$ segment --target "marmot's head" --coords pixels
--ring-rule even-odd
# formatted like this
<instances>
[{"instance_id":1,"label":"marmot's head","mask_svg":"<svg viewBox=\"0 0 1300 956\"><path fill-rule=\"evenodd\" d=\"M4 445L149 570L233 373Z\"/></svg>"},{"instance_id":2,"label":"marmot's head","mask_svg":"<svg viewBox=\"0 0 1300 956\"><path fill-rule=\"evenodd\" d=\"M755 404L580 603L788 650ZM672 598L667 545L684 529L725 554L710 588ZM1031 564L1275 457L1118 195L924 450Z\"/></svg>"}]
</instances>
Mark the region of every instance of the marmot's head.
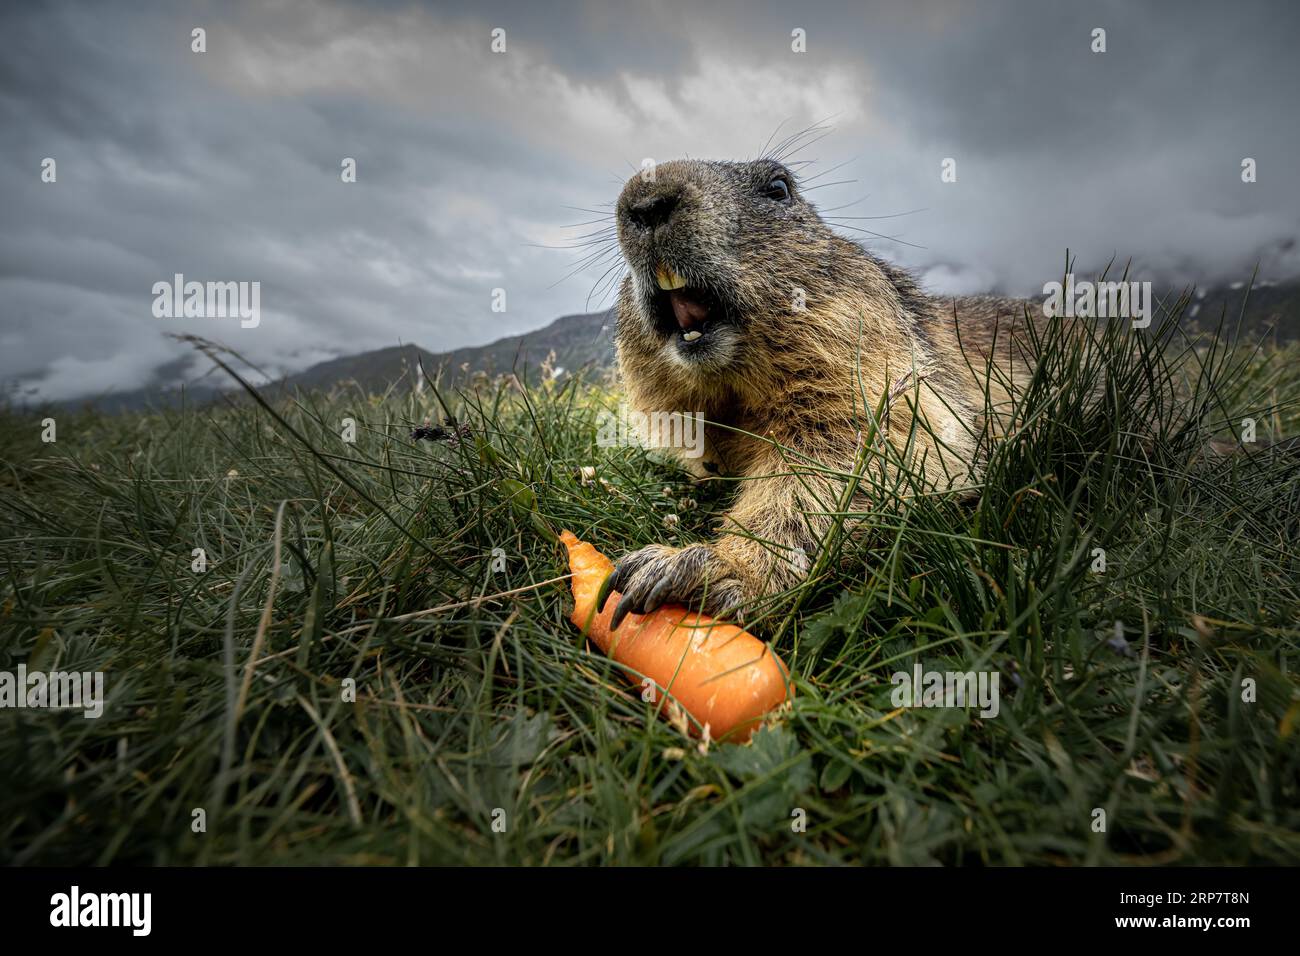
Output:
<instances>
[{"instance_id":1,"label":"marmot's head","mask_svg":"<svg viewBox=\"0 0 1300 956\"><path fill-rule=\"evenodd\" d=\"M641 352L654 351L677 366L708 373L743 366L746 347L776 347L810 331L807 324L818 322L816 300L849 283L865 282L874 265L861 248L832 232L802 195L793 173L778 161L763 159L750 162L713 162L685 160L662 163L632 177L621 192L616 209L618 238L630 272L620 291L620 338L633 338ZM853 267L844 269L846 256Z\"/></svg>"}]
</instances>

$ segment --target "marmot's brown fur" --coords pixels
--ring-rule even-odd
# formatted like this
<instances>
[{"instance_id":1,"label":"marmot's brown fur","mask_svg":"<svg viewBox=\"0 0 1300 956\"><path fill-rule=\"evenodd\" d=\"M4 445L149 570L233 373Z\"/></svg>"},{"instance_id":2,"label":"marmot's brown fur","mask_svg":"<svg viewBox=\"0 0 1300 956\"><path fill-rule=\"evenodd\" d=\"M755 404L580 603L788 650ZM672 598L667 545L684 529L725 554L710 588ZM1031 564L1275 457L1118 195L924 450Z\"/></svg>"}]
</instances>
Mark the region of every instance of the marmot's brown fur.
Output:
<instances>
[{"instance_id":1,"label":"marmot's brown fur","mask_svg":"<svg viewBox=\"0 0 1300 956\"><path fill-rule=\"evenodd\" d=\"M619 289L617 359L631 408L644 413L702 413L707 422L703 457L682 459L695 476L718 474L743 479L715 541L678 548L652 544L619 561L613 587L624 595L615 621L629 611L644 613L664 603L682 603L714 614L740 616L760 598L789 589L808 573L846 483L818 471L851 472L883 395L889 410L881 429L929 490L954 489L978 480L981 465L980 430L987 387L996 403L1006 401L1005 378L1025 378L1013 329L1023 328L1024 302L986 297L944 301L924 295L909 276L832 231L802 196L791 170L774 160L741 163L673 161L630 179L616 204L617 231L629 272ZM986 361L996 330L999 374L986 384ZM852 510L869 507L864 483ZM960 315L960 345L953 313Z\"/></svg>"}]
</instances>

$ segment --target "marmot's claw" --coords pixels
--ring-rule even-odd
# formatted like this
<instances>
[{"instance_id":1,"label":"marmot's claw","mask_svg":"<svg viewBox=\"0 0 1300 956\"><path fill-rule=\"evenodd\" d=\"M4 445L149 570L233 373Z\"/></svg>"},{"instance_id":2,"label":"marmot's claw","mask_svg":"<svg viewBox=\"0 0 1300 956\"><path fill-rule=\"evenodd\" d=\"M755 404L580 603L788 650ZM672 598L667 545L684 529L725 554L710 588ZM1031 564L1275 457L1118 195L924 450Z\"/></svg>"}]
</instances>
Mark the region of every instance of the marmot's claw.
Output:
<instances>
[{"instance_id":1,"label":"marmot's claw","mask_svg":"<svg viewBox=\"0 0 1300 956\"><path fill-rule=\"evenodd\" d=\"M653 545L625 556L615 570L610 590L623 594L610 621L611 629L617 629L628 613L647 614L665 605L679 604L694 610L701 610L712 616L719 616L734 610L743 601L744 589L740 581L730 575L727 568L708 545L696 544L679 550L660 545Z\"/></svg>"},{"instance_id":2,"label":"marmot's claw","mask_svg":"<svg viewBox=\"0 0 1300 956\"><path fill-rule=\"evenodd\" d=\"M616 630L628 613L633 610L632 602L630 596L624 595L620 600L615 609L610 625L611 631Z\"/></svg>"},{"instance_id":3,"label":"marmot's claw","mask_svg":"<svg viewBox=\"0 0 1300 956\"><path fill-rule=\"evenodd\" d=\"M665 577L651 589L644 603L647 611L656 609L669 601L669 593L674 583L671 578Z\"/></svg>"},{"instance_id":4,"label":"marmot's claw","mask_svg":"<svg viewBox=\"0 0 1300 956\"><path fill-rule=\"evenodd\" d=\"M616 628L628 611L636 609L635 601L629 602L627 598L631 584L635 579L639 571L651 561L668 549L658 545L653 545L628 554L617 563L612 575L608 593L618 592L624 596L616 607L615 613L611 621L611 629ZM603 611L603 607L596 610Z\"/></svg>"}]
</instances>

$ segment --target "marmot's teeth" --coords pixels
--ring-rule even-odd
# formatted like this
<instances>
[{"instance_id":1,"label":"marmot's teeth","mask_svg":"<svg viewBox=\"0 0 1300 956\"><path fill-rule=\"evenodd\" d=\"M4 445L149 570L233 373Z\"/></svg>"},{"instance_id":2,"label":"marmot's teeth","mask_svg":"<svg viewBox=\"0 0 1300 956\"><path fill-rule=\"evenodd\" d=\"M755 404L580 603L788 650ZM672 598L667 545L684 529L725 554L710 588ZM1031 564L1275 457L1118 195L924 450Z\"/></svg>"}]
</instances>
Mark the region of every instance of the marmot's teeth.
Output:
<instances>
[{"instance_id":1,"label":"marmot's teeth","mask_svg":"<svg viewBox=\"0 0 1300 956\"><path fill-rule=\"evenodd\" d=\"M656 279L659 288L664 291L674 291L686 287L686 280L665 263L661 262L656 266Z\"/></svg>"},{"instance_id":2,"label":"marmot's teeth","mask_svg":"<svg viewBox=\"0 0 1300 956\"><path fill-rule=\"evenodd\" d=\"M702 332L698 330L692 330L682 333L682 339L688 342L692 342L701 337Z\"/></svg>"}]
</instances>

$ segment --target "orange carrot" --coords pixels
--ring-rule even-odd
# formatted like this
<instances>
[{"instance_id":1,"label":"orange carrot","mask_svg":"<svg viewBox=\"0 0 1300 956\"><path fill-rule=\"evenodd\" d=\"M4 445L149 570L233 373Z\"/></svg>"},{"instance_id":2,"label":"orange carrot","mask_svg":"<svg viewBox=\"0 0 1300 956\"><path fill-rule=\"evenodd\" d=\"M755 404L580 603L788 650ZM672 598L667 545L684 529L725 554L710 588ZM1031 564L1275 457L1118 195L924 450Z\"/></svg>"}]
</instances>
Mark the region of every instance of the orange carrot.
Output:
<instances>
[{"instance_id":1,"label":"orange carrot","mask_svg":"<svg viewBox=\"0 0 1300 956\"><path fill-rule=\"evenodd\" d=\"M765 715L795 693L785 666L766 644L736 625L721 623L679 606L665 606L645 615L630 613L613 633L609 625L620 595L611 592L602 610L595 607L602 586L614 565L596 549L566 530L560 536L568 551L575 607L570 619L609 656L637 673L625 674L632 683L641 683L637 675L654 680L660 694L666 692L703 726L712 740L746 741Z\"/></svg>"}]
</instances>

